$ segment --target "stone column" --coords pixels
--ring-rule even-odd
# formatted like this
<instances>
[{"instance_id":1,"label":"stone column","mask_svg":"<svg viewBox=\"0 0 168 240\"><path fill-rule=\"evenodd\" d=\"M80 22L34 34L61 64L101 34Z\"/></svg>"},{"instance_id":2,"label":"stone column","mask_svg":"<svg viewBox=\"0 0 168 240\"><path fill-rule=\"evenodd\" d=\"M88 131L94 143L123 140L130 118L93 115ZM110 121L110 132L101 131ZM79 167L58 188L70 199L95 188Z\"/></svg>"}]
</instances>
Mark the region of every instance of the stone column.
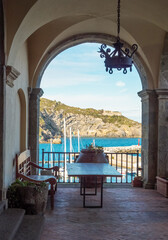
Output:
<instances>
[{"instance_id":1,"label":"stone column","mask_svg":"<svg viewBox=\"0 0 168 240\"><path fill-rule=\"evenodd\" d=\"M160 67L159 85L159 89L168 89L168 33L166 33L165 36L164 45L161 58Z\"/></svg>"},{"instance_id":2,"label":"stone column","mask_svg":"<svg viewBox=\"0 0 168 240\"><path fill-rule=\"evenodd\" d=\"M33 162L38 163L39 159L39 124L40 106L40 98L43 94L43 90L40 88L34 88L33 90L32 88L29 98L29 147L31 151L31 158Z\"/></svg>"},{"instance_id":3,"label":"stone column","mask_svg":"<svg viewBox=\"0 0 168 240\"><path fill-rule=\"evenodd\" d=\"M157 96L154 90L144 90L140 92L137 94L141 97L142 105L142 149L141 156L143 172L144 183L144 187L147 188L154 188L155 186L157 171L157 123L158 109Z\"/></svg>"},{"instance_id":4,"label":"stone column","mask_svg":"<svg viewBox=\"0 0 168 240\"><path fill-rule=\"evenodd\" d=\"M158 159L157 166L158 164L157 171L157 175L161 177L168 177L168 89L157 89L156 92L158 96Z\"/></svg>"}]
</instances>

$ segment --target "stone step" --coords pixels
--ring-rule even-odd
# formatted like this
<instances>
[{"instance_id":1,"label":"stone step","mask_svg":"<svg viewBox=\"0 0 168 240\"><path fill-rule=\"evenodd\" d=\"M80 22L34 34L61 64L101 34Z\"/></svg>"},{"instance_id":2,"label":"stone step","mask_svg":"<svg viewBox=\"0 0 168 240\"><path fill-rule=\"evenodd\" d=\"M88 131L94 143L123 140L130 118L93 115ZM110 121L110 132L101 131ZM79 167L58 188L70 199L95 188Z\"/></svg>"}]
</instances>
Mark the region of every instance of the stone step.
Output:
<instances>
[{"instance_id":1,"label":"stone step","mask_svg":"<svg viewBox=\"0 0 168 240\"><path fill-rule=\"evenodd\" d=\"M13 240L39 240L41 235L44 223L44 216L38 215L25 215L21 224Z\"/></svg>"},{"instance_id":2,"label":"stone step","mask_svg":"<svg viewBox=\"0 0 168 240\"><path fill-rule=\"evenodd\" d=\"M16 233L23 219L25 212L25 210L21 209L14 208L12 209L8 209L2 212L0 216L0 239L5 240L12 240Z\"/></svg>"}]
</instances>

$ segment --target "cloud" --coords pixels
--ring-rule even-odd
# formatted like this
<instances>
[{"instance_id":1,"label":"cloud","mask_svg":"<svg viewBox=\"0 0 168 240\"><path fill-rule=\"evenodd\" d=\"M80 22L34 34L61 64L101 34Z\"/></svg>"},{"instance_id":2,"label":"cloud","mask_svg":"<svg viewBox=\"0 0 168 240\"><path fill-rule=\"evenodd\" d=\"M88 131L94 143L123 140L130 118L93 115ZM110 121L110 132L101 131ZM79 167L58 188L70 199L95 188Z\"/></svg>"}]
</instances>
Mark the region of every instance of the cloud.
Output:
<instances>
[{"instance_id":1,"label":"cloud","mask_svg":"<svg viewBox=\"0 0 168 240\"><path fill-rule=\"evenodd\" d=\"M63 73L65 74L57 74L54 78L52 74L50 78L50 75L45 76L45 77L46 78L42 79L41 86L43 88L53 88L73 86L78 86L82 84L96 83L102 80L101 76L97 75L96 74L92 76L93 75L85 74L70 74L67 72Z\"/></svg>"},{"instance_id":2,"label":"cloud","mask_svg":"<svg viewBox=\"0 0 168 240\"><path fill-rule=\"evenodd\" d=\"M88 57L95 58L96 61L97 59L100 55L101 54L97 52L99 51L95 52L97 51L92 51L90 52L85 52L83 55L83 56Z\"/></svg>"},{"instance_id":3,"label":"cloud","mask_svg":"<svg viewBox=\"0 0 168 240\"><path fill-rule=\"evenodd\" d=\"M126 88L123 89L122 90L121 88L120 93L124 93L128 91L128 89Z\"/></svg>"},{"instance_id":4,"label":"cloud","mask_svg":"<svg viewBox=\"0 0 168 240\"><path fill-rule=\"evenodd\" d=\"M67 67L85 67L85 68L90 66L90 62L84 61L79 61L81 62L72 61L71 59L71 61L67 59L68 60L59 60L54 62L52 66L54 66L60 68L60 66L64 68L65 69Z\"/></svg>"},{"instance_id":5,"label":"cloud","mask_svg":"<svg viewBox=\"0 0 168 240\"><path fill-rule=\"evenodd\" d=\"M124 87L125 85L125 83L121 81L117 81L116 84L116 86L120 87Z\"/></svg>"},{"instance_id":6,"label":"cloud","mask_svg":"<svg viewBox=\"0 0 168 240\"><path fill-rule=\"evenodd\" d=\"M81 67L90 67L90 64L94 66L95 65L97 66L99 58L100 58L100 54L98 52L98 48L97 51L91 50L84 52L78 51L80 52L74 52L70 54L65 54L65 56L60 55L53 59L50 64L51 67L76 67L74 66Z\"/></svg>"},{"instance_id":7,"label":"cloud","mask_svg":"<svg viewBox=\"0 0 168 240\"><path fill-rule=\"evenodd\" d=\"M141 109L133 109L135 110L122 111L122 114L128 118L129 118L135 121L141 122Z\"/></svg>"}]
</instances>

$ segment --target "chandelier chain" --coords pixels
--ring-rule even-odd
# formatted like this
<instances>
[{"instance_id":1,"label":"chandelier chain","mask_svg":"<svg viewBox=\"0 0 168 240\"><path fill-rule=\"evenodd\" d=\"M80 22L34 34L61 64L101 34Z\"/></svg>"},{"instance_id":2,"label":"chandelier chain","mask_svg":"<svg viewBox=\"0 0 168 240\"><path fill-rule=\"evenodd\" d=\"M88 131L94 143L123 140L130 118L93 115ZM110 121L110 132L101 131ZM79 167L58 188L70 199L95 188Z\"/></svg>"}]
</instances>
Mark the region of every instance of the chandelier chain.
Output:
<instances>
[{"instance_id":1,"label":"chandelier chain","mask_svg":"<svg viewBox=\"0 0 168 240\"><path fill-rule=\"evenodd\" d=\"M118 37L119 39L120 27L120 0L118 0L118 5L117 10L118 16L117 21L118 23L117 22L118 26Z\"/></svg>"}]
</instances>

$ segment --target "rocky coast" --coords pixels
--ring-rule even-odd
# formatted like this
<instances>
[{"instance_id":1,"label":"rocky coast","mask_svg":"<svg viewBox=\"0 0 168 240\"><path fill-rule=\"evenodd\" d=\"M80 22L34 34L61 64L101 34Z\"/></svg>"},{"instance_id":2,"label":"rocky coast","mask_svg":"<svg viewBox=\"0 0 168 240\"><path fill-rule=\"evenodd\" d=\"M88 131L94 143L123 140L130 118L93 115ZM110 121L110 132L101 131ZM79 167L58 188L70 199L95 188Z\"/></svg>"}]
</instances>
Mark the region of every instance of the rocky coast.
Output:
<instances>
[{"instance_id":1,"label":"rocky coast","mask_svg":"<svg viewBox=\"0 0 168 240\"><path fill-rule=\"evenodd\" d=\"M115 111L96 110L91 108L85 109L77 108L66 105L60 102L48 100L42 97L40 107L40 135L41 141L47 141L52 138L53 139L58 138L63 135L64 129L64 118L66 122L66 133L68 137L69 135L70 127L72 132L72 136L77 136L79 129L80 137L111 137L118 138L122 137L131 138L137 138L141 137L141 124L125 117L119 112Z\"/></svg>"}]
</instances>

